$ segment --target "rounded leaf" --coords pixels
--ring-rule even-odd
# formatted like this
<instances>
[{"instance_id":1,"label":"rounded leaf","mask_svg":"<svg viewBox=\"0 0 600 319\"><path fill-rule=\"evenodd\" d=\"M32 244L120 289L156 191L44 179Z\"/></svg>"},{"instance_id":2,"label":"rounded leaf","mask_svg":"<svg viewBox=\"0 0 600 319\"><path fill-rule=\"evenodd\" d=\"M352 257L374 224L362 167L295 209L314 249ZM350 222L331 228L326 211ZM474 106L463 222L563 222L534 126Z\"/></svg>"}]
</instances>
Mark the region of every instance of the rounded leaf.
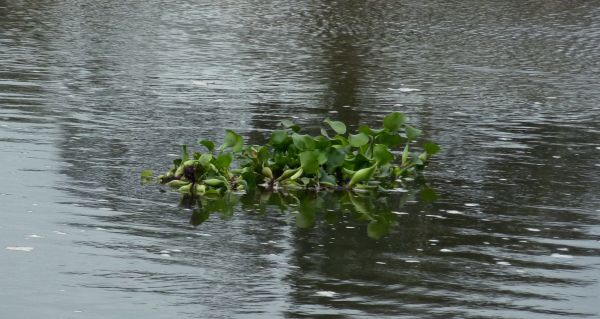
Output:
<instances>
[{"instance_id":1,"label":"rounded leaf","mask_svg":"<svg viewBox=\"0 0 600 319\"><path fill-rule=\"evenodd\" d=\"M319 153L321 152L315 151L306 151L299 154L301 166L302 170L303 168L304 173L313 174L317 173L319 170Z\"/></svg>"},{"instance_id":2,"label":"rounded leaf","mask_svg":"<svg viewBox=\"0 0 600 319\"><path fill-rule=\"evenodd\" d=\"M369 143L369 136L363 133L360 133L355 135L351 134L349 136L349 143L354 147L360 147Z\"/></svg>"},{"instance_id":3,"label":"rounded leaf","mask_svg":"<svg viewBox=\"0 0 600 319\"><path fill-rule=\"evenodd\" d=\"M393 158L393 154L389 151L388 147L382 144L376 144L373 149L373 157L379 165L384 165L392 161L394 157Z\"/></svg>"},{"instance_id":4,"label":"rounded leaf","mask_svg":"<svg viewBox=\"0 0 600 319\"><path fill-rule=\"evenodd\" d=\"M385 128L390 131L394 132L400 129L406 122L406 118L404 114L398 112L395 112L388 114L384 119L383 123Z\"/></svg>"},{"instance_id":5,"label":"rounded leaf","mask_svg":"<svg viewBox=\"0 0 600 319\"><path fill-rule=\"evenodd\" d=\"M346 133L346 126L343 122L337 121L333 121L329 119L326 119L324 122L328 124L337 134L341 135Z\"/></svg>"}]
</instances>

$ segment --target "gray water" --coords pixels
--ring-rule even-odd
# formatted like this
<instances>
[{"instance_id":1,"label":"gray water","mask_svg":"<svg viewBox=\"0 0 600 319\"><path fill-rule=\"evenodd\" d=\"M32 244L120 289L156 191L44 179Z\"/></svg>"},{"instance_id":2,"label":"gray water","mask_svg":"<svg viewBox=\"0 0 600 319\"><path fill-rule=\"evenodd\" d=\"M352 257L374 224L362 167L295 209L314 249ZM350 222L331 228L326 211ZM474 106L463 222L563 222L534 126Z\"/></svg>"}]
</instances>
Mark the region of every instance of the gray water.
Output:
<instances>
[{"instance_id":1,"label":"gray water","mask_svg":"<svg viewBox=\"0 0 600 319\"><path fill-rule=\"evenodd\" d=\"M36 1L0 0L0 318L567 318L598 318L600 314L600 5L598 1L259 1ZM261 212L238 204L232 217L213 213L200 227L189 225L191 210L178 205L179 195L138 183L141 169L165 170L178 153L178 145L204 138L220 140L226 128L240 132L249 143L261 143L281 119L292 119L312 128L328 117L345 121L353 130L361 123L377 125L390 111L401 111L443 148L425 174L440 199L428 204L415 197L403 203L392 193L386 204L402 214L388 235L377 240L367 237L367 225L341 212L316 212L315 227L297 228L293 212L281 212L269 205Z\"/></svg>"}]
</instances>

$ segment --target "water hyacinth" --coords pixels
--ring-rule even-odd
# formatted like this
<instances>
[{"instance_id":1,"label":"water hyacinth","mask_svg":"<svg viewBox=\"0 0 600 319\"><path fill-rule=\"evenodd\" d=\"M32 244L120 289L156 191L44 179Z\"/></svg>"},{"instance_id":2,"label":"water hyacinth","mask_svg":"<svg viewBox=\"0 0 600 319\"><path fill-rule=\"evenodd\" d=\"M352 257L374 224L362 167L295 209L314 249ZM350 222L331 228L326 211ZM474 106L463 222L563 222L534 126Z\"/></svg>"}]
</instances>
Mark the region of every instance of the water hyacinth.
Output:
<instances>
[{"instance_id":1,"label":"water hyacinth","mask_svg":"<svg viewBox=\"0 0 600 319\"><path fill-rule=\"evenodd\" d=\"M417 175L427 166L431 157L440 150L438 145L430 142L423 144L421 153L411 154L410 143L416 140L422 135L422 131L407 124L407 119L402 113L394 112L384 118L382 128L373 129L365 125L360 126L354 134L348 133L346 125L342 122L326 119L320 135L314 136L303 133L300 126L288 120L280 122L281 128L272 132L268 143L264 145L245 145L243 138L235 132L227 129L223 144L217 149L212 141L202 140L198 142L206 151L189 153L187 145L182 145L181 158L173 160L173 166L165 174L158 176L158 182L177 189L184 195L197 196L219 195L228 192L244 192L258 187L270 190L289 189L309 189L317 191L326 189L339 190L394 190L403 179ZM142 174L142 181L152 180L152 173L146 169ZM398 159L391 150L395 148L402 150Z\"/></svg>"}]
</instances>

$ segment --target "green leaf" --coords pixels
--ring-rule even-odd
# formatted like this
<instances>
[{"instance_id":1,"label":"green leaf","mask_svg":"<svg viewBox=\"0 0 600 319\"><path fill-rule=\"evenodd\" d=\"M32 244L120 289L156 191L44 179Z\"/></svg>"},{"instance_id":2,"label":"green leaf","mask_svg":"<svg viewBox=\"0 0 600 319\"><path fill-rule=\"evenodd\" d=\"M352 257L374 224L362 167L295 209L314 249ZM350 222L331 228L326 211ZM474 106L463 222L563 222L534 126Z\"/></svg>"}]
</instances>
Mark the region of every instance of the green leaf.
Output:
<instances>
[{"instance_id":1,"label":"green leaf","mask_svg":"<svg viewBox=\"0 0 600 319\"><path fill-rule=\"evenodd\" d=\"M292 138L293 142L297 149L302 151L307 150L312 150L314 149L316 144L314 140L308 135L303 135L295 133L293 135L292 133Z\"/></svg>"},{"instance_id":2,"label":"green leaf","mask_svg":"<svg viewBox=\"0 0 600 319\"><path fill-rule=\"evenodd\" d=\"M343 165L345 158L345 153L339 148L335 147L331 147L327 149L326 157L327 155L327 160L326 164L329 170L330 169L331 170L342 165Z\"/></svg>"},{"instance_id":3,"label":"green leaf","mask_svg":"<svg viewBox=\"0 0 600 319\"><path fill-rule=\"evenodd\" d=\"M391 133L383 132L377 136L377 141L388 146L389 147L394 147L400 145L402 142L402 137L397 133Z\"/></svg>"},{"instance_id":4,"label":"green leaf","mask_svg":"<svg viewBox=\"0 0 600 319\"><path fill-rule=\"evenodd\" d=\"M407 143L403 151L402 156L402 164L403 166L407 164L408 157L409 153L409 144Z\"/></svg>"},{"instance_id":5,"label":"green leaf","mask_svg":"<svg viewBox=\"0 0 600 319\"><path fill-rule=\"evenodd\" d=\"M380 144L376 144L373 149L373 158L377 161L380 166L388 163L392 161L394 157L393 156L393 155L389 150L387 146Z\"/></svg>"},{"instance_id":6,"label":"green leaf","mask_svg":"<svg viewBox=\"0 0 600 319\"><path fill-rule=\"evenodd\" d=\"M267 163L270 157L270 153L267 147L264 146L260 148L257 153L257 157L259 161L260 164L263 165Z\"/></svg>"},{"instance_id":7,"label":"green leaf","mask_svg":"<svg viewBox=\"0 0 600 319\"><path fill-rule=\"evenodd\" d=\"M199 161L202 167L207 168L209 165L213 157L212 154L208 153L205 153L201 155Z\"/></svg>"},{"instance_id":8,"label":"green leaf","mask_svg":"<svg viewBox=\"0 0 600 319\"><path fill-rule=\"evenodd\" d=\"M431 142L427 142L429 143L425 143L424 148L427 153L431 155L433 155L439 152L440 150L440 149L439 145Z\"/></svg>"},{"instance_id":9,"label":"green leaf","mask_svg":"<svg viewBox=\"0 0 600 319\"><path fill-rule=\"evenodd\" d=\"M388 114L384 119L383 123L385 128L390 131L394 132L398 130L404 125L406 121L406 117L401 113L397 112L393 112L393 113Z\"/></svg>"},{"instance_id":10,"label":"green leaf","mask_svg":"<svg viewBox=\"0 0 600 319\"><path fill-rule=\"evenodd\" d=\"M323 135L325 137L329 139L329 136L327 132L324 128L321 128L320 131L321 135Z\"/></svg>"},{"instance_id":11,"label":"green leaf","mask_svg":"<svg viewBox=\"0 0 600 319\"><path fill-rule=\"evenodd\" d=\"M361 169L355 172L351 179L351 180L347 186L351 187L362 181L370 179L373 174L374 174L376 167L376 165L373 165L373 166Z\"/></svg>"},{"instance_id":12,"label":"green leaf","mask_svg":"<svg viewBox=\"0 0 600 319\"><path fill-rule=\"evenodd\" d=\"M140 174L142 183L147 183L151 182L153 177L153 173L152 170L142 170Z\"/></svg>"},{"instance_id":13,"label":"green leaf","mask_svg":"<svg viewBox=\"0 0 600 319\"><path fill-rule=\"evenodd\" d=\"M409 125L406 125L405 128L407 139L410 141L414 140L419 137L422 133L422 131Z\"/></svg>"},{"instance_id":14,"label":"green leaf","mask_svg":"<svg viewBox=\"0 0 600 319\"><path fill-rule=\"evenodd\" d=\"M354 147L360 147L369 143L369 136L363 133L360 133L355 135L351 134L349 136L349 143Z\"/></svg>"},{"instance_id":15,"label":"green leaf","mask_svg":"<svg viewBox=\"0 0 600 319\"><path fill-rule=\"evenodd\" d=\"M315 142L315 148L318 149L323 150L327 148L331 145L331 141L327 138L323 136L317 136L313 139Z\"/></svg>"},{"instance_id":16,"label":"green leaf","mask_svg":"<svg viewBox=\"0 0 600 319\"><path fill-rule=\"evenodd\" d=\"M342 135L346 133L346 126L343 122L337 121L333 121L329 119L326 119L324 122L328 124L337 134Z\"/></svg>"},{"instance_id":17,"label":"green leaf","mask_svg":"<svg viewBox=\"0 0 600 319\"><path fill-rule=\"evenodd\" d=\"M280 145L285 143L288 138L288 134L286 131L282 130L275 130L277 131L273 131L271 137L271 143L274 145Z\"/></svg>"},{"instance_id":18,"label":"green leaf","mask_svg":"<svg viewBox=\"0 0 600 319\"><path fill-rule=\"evenodd\" d=\"M220 147L220 151L226 148L232 148L232 151L237 152L241 151L243 147L243 139L241 136L234 132L230 130L226 130L226 134L225 136L223 145Z\"/></svg>"},{"instance_id":19,"label":"green leaf","mask_svg":"<svg viewBox=\"0 0 600 319\"><path fill-rule=\"evenodd\" d=\"M231 164L233 160L233 155L230 153L222 153L216 158L215 163L216 166L222 169L228 169Z\"/></svg>"},{"instance_id":20,"label":"green leaf","mask_svg":"<svg viewBox=\"0 0 600 319\"><path fill-rule=\"evenodd\" d=\"M317 151L306 151L299 154L301 166L304 172L305 173L314 174L318 172L319 170L319 152Z\"/></svg>"},{"instance_id":21,"label":"green leaf","mask_svg":"<svg viewBox=\"0 0 600 319\"><path fill-rule=\"evenodd\" d=\"M284 127L290 129L291 129L295 132L296 132L300 131L300 127L292 122L293 121L287 120L283 120L279 123Z\"/></svg>"},{"instance_id":22,"label":"green leaf","mask_svg":"<svg viewBox=\"0 0 600 319\"><path fill-rule=\"evenodd\" d=\"M327 153L322 151L316 151L318 154L318 161L319 165L322 165L326 163L328 159L327 157Z\"/></svg>"},{"instance_id":23,"label":"green leaf","mask_svg":"<svg viewBox=\"0 0 600 319\"><path fill-rule=\"evenodd\" d=\"M189 160L189 155L187 149L187 145L183 144L182 146L181 144L182 160L184 162L188 160Z\"/></svg>"},{"instance_id":24,"label":"green leaf","mask_svg":"<svg viewBox=\"0 0 600 319\"><path fill-rule=\"evenodd\" d=\"M198 141L199 144L206 147L210 153L211 152L214 150L215 146L215 145L212 141L208 140L202 140Z\"/></svg>"}]
</instances>

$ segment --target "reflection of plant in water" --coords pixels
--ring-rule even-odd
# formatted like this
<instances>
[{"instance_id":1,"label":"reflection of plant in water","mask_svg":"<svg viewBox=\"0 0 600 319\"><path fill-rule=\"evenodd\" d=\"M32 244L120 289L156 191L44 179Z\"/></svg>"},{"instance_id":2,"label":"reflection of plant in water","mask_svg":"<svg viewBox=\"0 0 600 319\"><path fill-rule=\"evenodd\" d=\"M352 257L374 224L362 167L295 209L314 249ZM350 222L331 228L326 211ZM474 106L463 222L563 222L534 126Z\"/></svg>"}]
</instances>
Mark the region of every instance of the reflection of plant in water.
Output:
<instances>
[{"instance_id":1,"label":"reflection of plant in water","mask_svg":"<svg viewBox=\"0 0 600 319\"><path fill-rule=\"evenodd\" d=\"M415 199L416 189L420 187L423 200L428 201L432 199L433 190L423 183L419 183L409 191L402 193L398 196L393 196L389 193L373 191L356 193L348 190L344 191L333 191L315 192L303 190L288 192L274 192L259 189L241 194L229 192L220 195L202 196L198 197L186 196L182 197L182 205L194 208L190 220L191 225L197 226L206 221L212 214L217 213L223 219L230 219L239 205L243 211L265 213L272 211L278 211L293 220L299 228L311 228L320 223L335 224L345 215L351 217L354 221L367 223L367 233L370 238L378 239L386 235L397 222L398 214L396 210L402 207L407 201Z\"/></svg>"},{"instance_id":2,"label":"reflection of plant in water","mask_svg":"<svg viewBox=\"0 0 600 319\"><path fill-rule=\"evenodd\" d=\"M174 166L165 174L158 177L159 182L178 189L183 195L196 196L222 195L227 192L253 190L259 187L270 190L312 189L317 191L325 189L348 190L382 190L395 188L404 179L417 176L427 165L430 157L439 151L439 146L433 143L424 143L422 153L410 154L408 145L421 135L421 131L407 124L407 119L403 114L395 112L385 116L382 129L373 129L365 125L360 126L356 134L348 134L344 123L327 119L323 122L328 125L329 129L321 128L320 135L314 136L300 133L301 127L289 121L281 121L283 129L272 132L270 142L265 145L244 146L244 142L241 136L228 129L222 145L217 150L213 142L206 140L198 142L208 150L204 153L194 152L190 157L187 146L182 146L182 157L173 162ZM143 171L142 179L148 181L152 179L152 171ZM392 152L392 148L404 146L398 157ZM335 135L330 137L332 130Z\"/></svg>"}]
</instances>

